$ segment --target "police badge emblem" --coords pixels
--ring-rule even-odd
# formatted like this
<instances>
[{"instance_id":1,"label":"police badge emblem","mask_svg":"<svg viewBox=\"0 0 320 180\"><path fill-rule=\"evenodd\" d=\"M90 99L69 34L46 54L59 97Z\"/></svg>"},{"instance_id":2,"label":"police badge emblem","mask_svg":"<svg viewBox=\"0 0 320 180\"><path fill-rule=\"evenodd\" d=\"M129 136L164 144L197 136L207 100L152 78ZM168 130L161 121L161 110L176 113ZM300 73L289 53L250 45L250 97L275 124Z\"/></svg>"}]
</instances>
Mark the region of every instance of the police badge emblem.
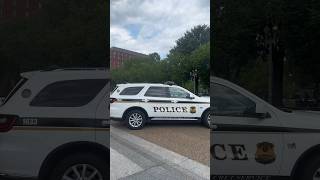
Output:
<instances>
[{"instance_id":1,"label":"police badge emblem","mask_svg":"<svg viewBox=\"0 0 320 180\"><path fill-rule=\"evenodd\" d=\"M196 113L196 107L195 106L191 106L190 109L190 113Z\"/></svg>"},{"instance_id":2,"label":"police badge emblem","mask_svg":"<svg viewBox=\"0 0 320 180\"><path fill-rule=\"evenodd\" d=\"M276 159L276 155L274 149L274 145L272 143L266 142L262 142L257 144L257 149L255 155L255 159L258 163L265 164L269 164L275 161Z\"/></svg>"}]
</instances>

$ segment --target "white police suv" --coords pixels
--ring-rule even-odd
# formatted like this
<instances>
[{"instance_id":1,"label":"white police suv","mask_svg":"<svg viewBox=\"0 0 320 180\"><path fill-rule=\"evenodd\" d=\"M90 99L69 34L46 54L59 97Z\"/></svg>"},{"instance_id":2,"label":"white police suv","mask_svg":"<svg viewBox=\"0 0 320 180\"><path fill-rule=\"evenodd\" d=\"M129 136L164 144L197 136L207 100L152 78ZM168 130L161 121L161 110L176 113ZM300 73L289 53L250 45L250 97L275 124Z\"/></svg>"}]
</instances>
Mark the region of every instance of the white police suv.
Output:
<instances>
[{"instance_id":1,"label":"white police suv","mask_svg":"<svg viewBox=\"0 0 320 180\"><path fill-rule=\"evenodd\" d=\"M210 81L211 85L210 93L211 97L212 122L211 141L211 179L216 180L258 180L281 179L312 180L320 180L320 114L313 112L286 112L276 108L244 89L228 81L215 77L211 77Z\"/></svg>"},{"instance_id":2,"label":"white police suv","mask_svg":"<svg viewBox=\"0 0 320 180\"><path fill-rule=\"evenodd\" d=\"M210 112L210 97L199 97L181 87L170 84L161 84L139 83L133 84L132 82L127 84L118 84L114 90L110 97L110 103L111 119L125 121L129 129L140 129L144 126L146 122L159 120L164 121L201 121L204 125L209 126Z\"/></svg>"},{"instance_id":3,"label":"white police suv","mask_svg":"<svg viewBox=\"0 0 320 180\"><path fill-rule=\"evenodd\" d=\"M3 176L9 176L39 178L45 180L84 180L88 179L97 180L109 180L109 78L108 71L101 69L93 68L91 69L60 69L22 73L22 78L4 101L0 109L0 174Z\"/></svg>"}]
</instances>

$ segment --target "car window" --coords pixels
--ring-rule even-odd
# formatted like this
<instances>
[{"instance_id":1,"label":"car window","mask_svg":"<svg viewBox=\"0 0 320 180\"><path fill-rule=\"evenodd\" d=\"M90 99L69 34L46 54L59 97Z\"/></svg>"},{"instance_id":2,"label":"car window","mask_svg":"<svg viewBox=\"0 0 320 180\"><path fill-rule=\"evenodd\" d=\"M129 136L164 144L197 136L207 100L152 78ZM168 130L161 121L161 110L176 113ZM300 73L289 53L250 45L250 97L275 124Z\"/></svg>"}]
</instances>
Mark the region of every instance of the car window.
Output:
<instances>
[{"instance_id":1,"label":"car window","mask_svg":"<svg viewBox=\"0 0 320 180\"><path fill-rule=\"evenodd\" d=\"M79 107L88 104L102 89L106 84L108 80L104 79L86 79L84 80L72 80L56 82L48 85L39 92L34 99L30 103L31 106L50 107Z\"/></svg>"},{"instance_id":2,"label":"car window","mask_svg":"<svg viewBox=\"0 0 320 180\"><path fill-rule=\"evenodd\" d=\"M145 96L152 97L170 97L170 96L169 92L168 87L160 87L156 86L152 86L150 87L149 87L145 94Z\"/></svg>"},{"instance_id":3,"label":"car window","mask_svg":"<svg viewBox=\"0 0 320 180\"><path fill-rule=\"evenodd\" d=\"M255 113L256 108L256 104L250 99L246 97L238 92L228 87L218 84L214 83L212 87L213 112L217 115L243 115Z\"/></svg>"},{"instance_id":4,"label":"car window","mask_svg":"<svg viewBox=\"0 0 320 180\"><path fill-rule=\"evenodd\" d=\"M190 96L191 95L187 92L179 88L174 87L170 87L169 89L170 95L172 98L186 98Z\"/></svg>"},{"instance_id":5,"label":"car window","mask_svg":"<svg viewBox=\"0 0 320 180\"><path fill-rule=\"evenodd\" d=\"M142 86L138 86L140 87L128 87L122 90L120 94L121 95L137 95L144 87Z\"/></svg>"}]
</instances>

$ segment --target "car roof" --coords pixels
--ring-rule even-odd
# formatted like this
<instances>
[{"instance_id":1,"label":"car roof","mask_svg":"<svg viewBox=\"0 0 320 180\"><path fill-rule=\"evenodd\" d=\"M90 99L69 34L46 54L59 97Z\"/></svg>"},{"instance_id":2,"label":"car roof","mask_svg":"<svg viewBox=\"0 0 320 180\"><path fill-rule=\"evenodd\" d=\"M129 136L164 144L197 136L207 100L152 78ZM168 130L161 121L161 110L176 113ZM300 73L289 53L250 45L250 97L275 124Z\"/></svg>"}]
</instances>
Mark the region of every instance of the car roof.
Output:
<instances>
[{"instance_id":1,"label":"car roof","mask_svg":"<svg viewBox=\"0 0 320 180\"><path fill-rule=\"evenodd\" d=\"M170 85L159 83L126 83L124 84L117 84L117 86L128 86L126 87L133 86L156 86L171 87L180 87L176 85Z\"/></svg>"},{"instance_id":2,"label":"car roof","mask_svg":"<svg viewBox=\"0 0 320 180\"><path fill-rule=\"evenodd\" d=\"M46 70L42 70L25 72L21 73L21 76L24 78L30 79L36 77L46 78L63 77L67 77L65 78L72 77L76 77L88 79L89 78L108 79L110 78L109 72L107 69L99 68L63 68L65 69L58 68L60 69Z\"/></svg>"},{"instance_id":3,"label":"car roof","mask_svg":"<svg viewBox=\"0 0 320 180\"><path fill-rule=\"evenodd\" d=\"M210 76L210 83L219 83L227 85L234 86L235 84L227 80L220 78L219 78L215 76Z\"/></svg>"}]
</instances>

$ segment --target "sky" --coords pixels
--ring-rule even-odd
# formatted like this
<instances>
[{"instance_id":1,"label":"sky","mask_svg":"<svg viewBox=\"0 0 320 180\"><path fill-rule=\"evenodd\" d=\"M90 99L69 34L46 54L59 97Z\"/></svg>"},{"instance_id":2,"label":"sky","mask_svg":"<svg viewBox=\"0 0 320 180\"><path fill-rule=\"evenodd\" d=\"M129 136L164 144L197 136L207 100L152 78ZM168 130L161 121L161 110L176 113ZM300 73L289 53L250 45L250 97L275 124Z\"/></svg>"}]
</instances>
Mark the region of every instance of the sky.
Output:
<instances>
[{"instance_id":1,"label":"sky","mask_svg":"<svg viewBox=\"0 0 320 180\"><path fill-rule=\"evenodd\" d=\"M210 25L210 0L111 0L111 10L110 14L111 18L110 31L110 40L111 47L117 47L148 54L155 52L160 53L161 58L165 58L171 48L175 46L176 40L183 36L187 30L191 30L194 26L203 24Z\"/></svg>"}]
</instances>

